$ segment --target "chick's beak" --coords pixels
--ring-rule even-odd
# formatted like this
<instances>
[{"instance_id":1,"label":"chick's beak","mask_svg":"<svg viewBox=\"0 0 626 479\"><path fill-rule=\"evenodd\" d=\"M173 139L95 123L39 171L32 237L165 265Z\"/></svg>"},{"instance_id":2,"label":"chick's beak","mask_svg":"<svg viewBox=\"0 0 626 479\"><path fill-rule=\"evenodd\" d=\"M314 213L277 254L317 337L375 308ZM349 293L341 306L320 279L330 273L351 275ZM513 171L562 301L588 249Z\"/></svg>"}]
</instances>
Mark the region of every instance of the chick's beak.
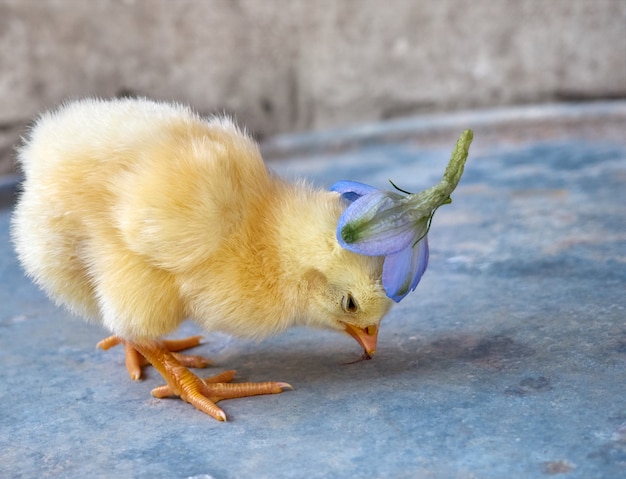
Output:
<instances>
[{"instance_id":1,"label":"chick's beak","mask_svg":"<svg viewBox=\"0 0 626 479\"><path fill-rule=\"evenodd\" d=\"M361 328L347 324L345 326L345 331L353 337L363 348L365 353L370 356L374 355L376 350L378 331L378 326L374 325Z\"/></svg>"}]
</instances>

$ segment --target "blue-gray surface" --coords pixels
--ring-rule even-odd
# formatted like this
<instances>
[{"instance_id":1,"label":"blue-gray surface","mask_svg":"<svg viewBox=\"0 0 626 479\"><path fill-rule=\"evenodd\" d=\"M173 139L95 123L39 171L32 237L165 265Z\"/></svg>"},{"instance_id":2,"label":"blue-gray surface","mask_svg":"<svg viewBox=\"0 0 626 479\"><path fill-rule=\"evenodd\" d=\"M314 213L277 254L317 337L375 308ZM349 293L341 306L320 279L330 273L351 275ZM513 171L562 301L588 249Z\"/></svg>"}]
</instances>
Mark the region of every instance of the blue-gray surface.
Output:
<instances>
[{"instance_id":1,"label":"blue-gray surface","mask_svg":"<svg viewBox=\"0 0 626 479\"><path fill-rule=\"evenodd\" d=\"M0 379L0 477L331 478L335 477L454 478L529 478L556 475L569 478L626 478L626 141L553 135L539 140L528 137L506 141L482 141L478 130L465 174L451 204L438 210L430 235L431 253L430 266L416 292L397 305L383 322L376 358L347 366L361 351L350 337L300 328L259 344L210 335L197 352L212 357L220 368L236 368L242 380L285 380L296 387L291 393L221 402L231 421L220 424L179 400L156 400L148 392L162 380L149 368L146 381L132 382L127 376L120 347L104 353L93 346L107 333L97 325L88 325L55 307L22 275L8 240L10 209L0 210ZM425 147L405 134L404 140L359 139L347 150L325 150L322 142L306 160L293 152L291 158L273 165L281 174L309 177L324 187L343 177L385 187L388 177L407 190L418 190L438 181L460 130L449 129L438 146ZM197 332L193 323L186 323L179 336ZM585 107L578 106L579 122L585 122ZM472 127L472 115L467 115L463 126Z\"/></svg>"}]
</instances>

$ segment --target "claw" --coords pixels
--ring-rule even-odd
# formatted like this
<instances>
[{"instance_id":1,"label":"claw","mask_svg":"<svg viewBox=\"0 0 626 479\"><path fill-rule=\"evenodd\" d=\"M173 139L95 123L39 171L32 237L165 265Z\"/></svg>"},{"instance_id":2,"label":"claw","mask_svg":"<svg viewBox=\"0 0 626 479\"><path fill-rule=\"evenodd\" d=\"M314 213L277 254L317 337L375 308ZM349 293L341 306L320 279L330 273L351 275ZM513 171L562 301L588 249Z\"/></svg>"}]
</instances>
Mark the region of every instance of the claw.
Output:
<instances>
[{"instance_id":1,"label":"claw","mask_svg":"<svg viewBox=\"0 0 626 479\"><path fill-rule=\"evenodd\" d=\"M125 353L125 364L130 376L132 380L140 380L142 373L142 365L145 365L145 359L131 346L127 343L124 343Z\"/></svg>"}]
</instances>

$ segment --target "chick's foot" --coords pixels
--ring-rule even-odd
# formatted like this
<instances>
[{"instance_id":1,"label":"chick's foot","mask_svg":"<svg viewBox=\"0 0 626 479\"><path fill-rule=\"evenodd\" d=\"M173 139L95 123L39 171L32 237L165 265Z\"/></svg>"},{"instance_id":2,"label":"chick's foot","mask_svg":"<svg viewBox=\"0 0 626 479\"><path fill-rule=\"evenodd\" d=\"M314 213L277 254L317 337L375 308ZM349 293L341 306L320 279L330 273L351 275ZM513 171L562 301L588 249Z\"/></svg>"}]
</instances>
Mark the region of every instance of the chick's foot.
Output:
<instances>
[{"instance_id":1,"label":"chick's foot","mask_svg":"<svg viewBox=\"0 0 626 479\"><path fill-rule=\"evenodd\" d=\"M152 392L153 396L160 398L171 396L178 396L201 411L221 421L226 421L226 414L215 404L221 400L267 394L277 394L292 388L289 384L281 382L240 383L230 384L235 375L235 371L226 371L218 375L202 379L195 375L179 362L176 358L161 342L134 342L130 345L152 364L159 371L168 384L155 388Z\"/></svg>"},{"instance_id":2,"label":"chick's foot","mask_svg":"<svg viewBox=\"0 0 626 479\"><path fill-rule=\"evenodd\" d=\"M176 359L182 366L197 368L204 368L213 364L209 359L201 356L181 354L179 352L199 345L202 336L192 336L187 338L179 339L161 340L160 342ZM131 379L136 380L140 379L142 375L142 367L151 363L144 357L127 341L120 337L114 335L106 338L97 343L97 347L106 350L120 344L124 344L125 350L125 361L126 367Z\"/></svg>"}]
</instances>

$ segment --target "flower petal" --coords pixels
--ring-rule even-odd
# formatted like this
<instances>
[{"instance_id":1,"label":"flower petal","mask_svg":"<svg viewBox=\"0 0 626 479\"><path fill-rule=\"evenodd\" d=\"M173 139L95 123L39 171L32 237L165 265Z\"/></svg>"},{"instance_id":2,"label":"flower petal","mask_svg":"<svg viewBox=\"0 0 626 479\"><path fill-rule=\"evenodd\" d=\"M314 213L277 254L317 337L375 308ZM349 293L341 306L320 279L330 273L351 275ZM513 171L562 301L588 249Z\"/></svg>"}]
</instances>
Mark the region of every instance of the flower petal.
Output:
<instances>
[{"instance_id":1,"label":"flower petal","mask_svg":"<svg viewBox=\"0 0 626 479\"><path fill-rule=\"evenodd\" d=\"M340 193L343 198L350 202L352 202L365 195L371 193L378 191L378 189L369 185L360 182L344 180L345 181L340 181L331 186L330 190Z\"/></svg>"},{"instance_id":2,"label":"flower petal","mask_svg":"<svg viewBox=\"0 0 626 479\"><path fill-rule=\"evenodd\" d=\"M416 288L420 280L428 265L429 251L427 238L426 236L413 247L408 247L397 253L386 256L383 266L382 280L383 286L388 296L395 301L399 302L410 292Z\"/></svg>"},{"instance_id":3,"label":"flower petal","mask_svg":"<svg viewBox=\"0 0 626 479\"><path fill-rule=\"evenodd\" d=\"M359 198L346 208L339 220L337 230L337 239L342 247L356 253L371 256L379 256L395 253L407 247L419 238L416 234L415 224L403 217L407 207L400 201L403 197L394 193L377 190Z\"/></svg>"}]
</instances>

